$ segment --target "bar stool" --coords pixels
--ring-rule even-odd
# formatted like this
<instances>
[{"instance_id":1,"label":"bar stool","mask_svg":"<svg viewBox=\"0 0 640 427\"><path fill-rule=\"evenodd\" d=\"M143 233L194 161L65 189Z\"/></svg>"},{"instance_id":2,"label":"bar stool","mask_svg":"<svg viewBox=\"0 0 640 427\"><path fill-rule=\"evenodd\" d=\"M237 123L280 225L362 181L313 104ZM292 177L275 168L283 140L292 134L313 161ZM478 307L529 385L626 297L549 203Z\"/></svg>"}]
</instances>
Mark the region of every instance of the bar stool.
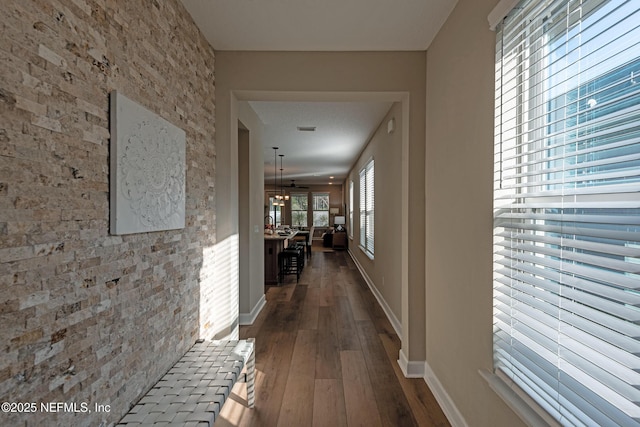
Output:
<instances>
[{"instance_id":1,"label":"bar stool","mask_svg":"<svg viewBox=\"0 0 640 427\"><path fill-rule=\"evenodd\" d=\"M298 250L300 251L302 256L300 260L301 264L301 267L304 268L305 262L306 252L307 250L306 245L304 241L298 241L287 249L293 248Z\"/></svg>"},{"instance_id":2,"label":"bar stool","mask_svg":"<svg viewBox=\"0 0 640 427\"><path fill-rule=\"evenodd\" d=\"M300 249L293 247L284 250L278 254L279 275L279 279L281 282L284 280L284 276L288 274L296 274L296 280L298 283L302 268L302 264L300 260L302 258L302 254Z\"/></svg>"},{"instance_id":3,"label":"bar stool","mask_svg":"<svg viewBox=\"0 0 640 427\"><path fill-rule=\"evenodd\" d=\"M303 245L299 244L294 244L285 249L285 251L289 251L294 252L297 254L296 263L296 265L299 269L301 274L305 264L305 249Z\"/></svg>"}]
</instances>

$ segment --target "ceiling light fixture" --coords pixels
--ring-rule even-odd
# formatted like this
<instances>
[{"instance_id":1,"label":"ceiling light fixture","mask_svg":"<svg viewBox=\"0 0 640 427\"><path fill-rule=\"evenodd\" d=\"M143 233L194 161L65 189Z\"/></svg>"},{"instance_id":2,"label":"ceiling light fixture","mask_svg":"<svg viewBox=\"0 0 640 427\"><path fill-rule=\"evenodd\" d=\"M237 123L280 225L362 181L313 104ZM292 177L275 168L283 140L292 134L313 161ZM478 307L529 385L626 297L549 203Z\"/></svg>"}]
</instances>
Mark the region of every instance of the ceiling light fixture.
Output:
<instances>
[{"instance_id":1,"label":"ceiling light fixture","mask_svg":"<svg viewBox=\"0 0 640 427\"><path fill-rule=\"evenodd\" d=\"M316 131L316 127L314 126L298 126L297 129L298 131L305 132L312 132Z\"/></svg>"}]
</instances>

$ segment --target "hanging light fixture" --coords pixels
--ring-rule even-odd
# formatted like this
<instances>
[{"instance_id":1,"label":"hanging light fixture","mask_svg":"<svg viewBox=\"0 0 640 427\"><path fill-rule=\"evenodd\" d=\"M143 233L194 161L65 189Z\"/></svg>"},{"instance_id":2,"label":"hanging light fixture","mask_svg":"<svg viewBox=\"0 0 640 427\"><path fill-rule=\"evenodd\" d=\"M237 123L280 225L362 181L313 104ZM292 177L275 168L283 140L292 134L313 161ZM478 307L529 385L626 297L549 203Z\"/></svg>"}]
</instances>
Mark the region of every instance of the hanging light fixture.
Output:
<instances>
[{"instance_id":1,"label":"hanging light fixture","mask_svg":"<svg viewBox=\"0 0 640 427\"><path fill-rule=\"evenodd\" d=\"M285 200L284 192L282 183L283 173L283 159L284 155L280 154L281 167L280 168L280 193L279 198L280 202L280 206L283 207L285 206L284 200Z\"/></svg>"},{"instance_id":2,"label":"hanging light fixture","mask_svg":"<svg viewBox=\"0 0 640 427\"><path fill-rule=\"evenodd\" d=\"M281 160L281 179L280 183L282 194L282 196L285 201L289 200L289 196L286 192L283 185L283 180L282 173L283 169L282 162L284 155L282 155Z\"/></svg>"},{"instance_id":3,"label":"hanging light fixture","mask_svg":"<svg viewBox=\"0 0 640 427\"><path fill-rule=\"evenodd\" d=\"M275 206L279 206L278 198L277 183L277 151L279 147L272 147L274 150L274 199L273 203L274 209L274 218L276 217L276 213Z\"/></svg>"}]
</instances>

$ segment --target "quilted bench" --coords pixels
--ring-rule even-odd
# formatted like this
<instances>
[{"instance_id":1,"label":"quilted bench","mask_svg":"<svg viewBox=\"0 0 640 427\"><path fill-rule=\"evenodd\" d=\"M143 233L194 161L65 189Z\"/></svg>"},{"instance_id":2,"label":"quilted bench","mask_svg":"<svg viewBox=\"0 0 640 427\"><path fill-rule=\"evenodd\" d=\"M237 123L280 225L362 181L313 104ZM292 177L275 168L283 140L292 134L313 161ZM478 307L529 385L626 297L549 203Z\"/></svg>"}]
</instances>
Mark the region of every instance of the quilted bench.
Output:
<instances>
[{"instance_id":1,"label":"quilted bench","mask_svg":"<svg viewBox=\"0 0 640 427\"><path fill-rule=\"evenodd\" d=\"M247 385L248 407L253 408L255 399L254 394L255 370L254 338L244 340L230 340L198 341L139 401L122 419L117 426L135 427L150 426L212 426L234 385L241 377L242 370L246 366L245 380Z\"/></svg>"}]
</instances>

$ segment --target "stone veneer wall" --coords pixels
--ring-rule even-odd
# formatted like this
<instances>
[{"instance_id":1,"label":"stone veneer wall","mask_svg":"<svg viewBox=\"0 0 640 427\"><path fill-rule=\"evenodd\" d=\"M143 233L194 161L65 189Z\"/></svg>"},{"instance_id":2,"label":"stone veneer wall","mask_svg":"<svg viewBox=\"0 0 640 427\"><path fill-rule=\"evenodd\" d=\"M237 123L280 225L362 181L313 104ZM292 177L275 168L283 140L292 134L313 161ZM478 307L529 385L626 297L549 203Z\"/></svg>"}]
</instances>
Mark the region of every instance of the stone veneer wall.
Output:
<instances>
[{"instance_id":1,"label":"stone veneer wall","mask_svg":"<svg viewBox=\"0 0 640 427\"><path fill-rule=\"evenodd\" d=\"M0 402L36 402L36 414L0 413L0 425L107 425L118 421L129 408L203 332L199 325L213 327L212 320L200 318L200 294L216 279L210 275L212 259L205 255L215 243L214 168L214 53L178 0L1 0L0 11L0 329ZM187 139L186 227L182 230L119 236L109 235L109 134L108 93L115 89L186 131ZM40 403L77 403L79 412L43 412ZM110 405L110 412L95 412L95 404ZM82 412L84 402L92 412Z\"/></svg>"}]
</instances>

